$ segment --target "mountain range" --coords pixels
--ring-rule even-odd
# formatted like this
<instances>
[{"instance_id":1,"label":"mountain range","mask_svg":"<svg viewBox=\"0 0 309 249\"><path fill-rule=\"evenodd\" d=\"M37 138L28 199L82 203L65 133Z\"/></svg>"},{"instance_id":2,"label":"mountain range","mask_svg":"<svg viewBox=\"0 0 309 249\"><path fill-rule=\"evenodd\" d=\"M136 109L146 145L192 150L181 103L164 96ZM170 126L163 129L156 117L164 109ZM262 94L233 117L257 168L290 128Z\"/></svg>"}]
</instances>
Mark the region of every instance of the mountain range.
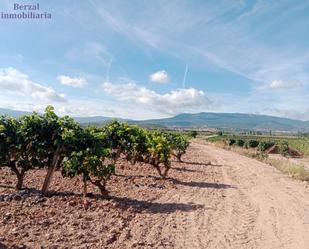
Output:
<instances>
[{"instance_id":1,"label":"mountain range","mask_svg":"<svg viewBox=\"0 0 309 249\"><path fill-rule=\"evenodd\" d=\"M304 121L273 116L252 114L232 113L222 113L202 112L193 114L186 113L177 115L173 117L168 118L145 120L140 121L110 117L97 116L91 117L74 117L76 121L84 125L90 124L101 125L113 119L117 119L118 120L149 127L181 128L191 129L212 128L216 128L226 130L242 131L246 130L263 131L267 131L298 132L309 132L309 121ZM17 111L15 110L0 108L0 115L4 114L16 117L29 114L30 112Z\"/></svg>"}]
</instances>

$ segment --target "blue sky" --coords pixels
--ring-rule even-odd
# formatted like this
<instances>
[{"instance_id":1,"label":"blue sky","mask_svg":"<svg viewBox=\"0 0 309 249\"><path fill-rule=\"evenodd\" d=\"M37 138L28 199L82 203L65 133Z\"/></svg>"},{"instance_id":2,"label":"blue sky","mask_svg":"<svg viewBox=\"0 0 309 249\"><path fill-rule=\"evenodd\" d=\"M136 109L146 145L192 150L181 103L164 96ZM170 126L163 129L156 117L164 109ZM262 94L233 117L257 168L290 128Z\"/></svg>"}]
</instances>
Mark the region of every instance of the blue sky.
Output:
<instances>
[{"instance_id":1,"label":"blue sky","mask_svg":"<svg viewBox=\"0 0 309 249\"><path fill-rule=\"evenodd\" d=\"M172 116L184 112L236 112L266 114L309 120L309 2L293 0L266 1L261 0L251 1L240 0L204 1L150 1L134 0L130 1L68 0L38 1L16 1L20 4L33 4L40 3L40 12L52 13L52 18L44 20L0 19L0 107L22 110L33 110L42 111L46 105L52 104L60 115L89 116L99 115L140 119L156 118ZM16 13L13 8L14 1L3 0L0 4L0 12L9 13Z\"/></svg>"}]
</instances>

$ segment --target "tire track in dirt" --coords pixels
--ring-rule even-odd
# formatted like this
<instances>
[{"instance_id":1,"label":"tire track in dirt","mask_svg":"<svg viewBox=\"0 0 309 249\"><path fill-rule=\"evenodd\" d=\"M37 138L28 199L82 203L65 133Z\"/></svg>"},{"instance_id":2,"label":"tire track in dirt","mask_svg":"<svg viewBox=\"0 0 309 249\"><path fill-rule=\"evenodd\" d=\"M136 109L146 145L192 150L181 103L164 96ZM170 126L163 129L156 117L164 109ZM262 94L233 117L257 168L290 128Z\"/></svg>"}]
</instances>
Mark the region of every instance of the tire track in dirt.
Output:
<instances>
[{"instance_id":1,"label":"tire track in dirt","mask_svg":"<svg viewBox=\"0 0 309 249\"><path fill-rule=\"evenodd\" d=\"M158 199L154 200L154 205L167 206L154 213L145 212L139 213L129 226L131 234L131 239L119 247L124 248L241 248L309 248L309 189L304 188L304 185L281 174L272 167L249 158L200 142L193 142L190 146L188 152L183 158L184 163L173 162L171 174L175 188L170 189Z\"/></svg>"},{"instance_id":2,"label":"tire track in dirt","mask_svg":"<svg viewBox=\"0 0 309 249\"><path fill-rule=\"evenodd\" d=\"M207 248L255 248L257 237L254 233L254 228L259 209L243 191L237 187L237 182L233 181L227 173L230 170L228 166L224 165L223 161L217 158L216 160L222 165L224 180L226 183L233 184L233 189L227 189L225 198L221 200L216 211L212 216L208 225L209 229L208 231L210 239L207 245Z\"/></svg>"},{"instance_id":3,"label":"tire track in dirt","mask_svg":"<svg viewBox=\"0 0 309 249\"><path fill-rule=\"evenodd\" d=\"M231 248L309 248L309 228L308 224L309 220L309 192L302 183L291 179L283 175L275 169L270 166L257 161L237 154L232 152L213 147L212 145L205 145L209 157L229 166L224 168L227 176L237 189L243 193L240 197L233 195L233 200L228 203L229 206L249 200L251 204L256 210L256 217L252 216L255 221L251 229L251 236L248 244L243 247L231 246ZM248 215L250 210L244 210Z\"/></svg>"}]
</instances>

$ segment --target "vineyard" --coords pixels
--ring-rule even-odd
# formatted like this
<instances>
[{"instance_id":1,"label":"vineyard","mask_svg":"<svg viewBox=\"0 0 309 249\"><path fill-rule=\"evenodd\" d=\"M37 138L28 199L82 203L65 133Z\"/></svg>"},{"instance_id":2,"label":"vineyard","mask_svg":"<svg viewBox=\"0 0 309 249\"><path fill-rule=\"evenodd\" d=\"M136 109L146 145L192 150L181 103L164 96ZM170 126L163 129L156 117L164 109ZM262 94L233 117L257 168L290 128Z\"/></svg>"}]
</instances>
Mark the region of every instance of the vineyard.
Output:
<instances>
[{"instance_id":1,"label":"vineyard","mask_svg":"<svg viewBox=\"0 0 309 249\"><path fill-rule=\"evenodd\" d=\"M269 163L265 158L254 158L260 161L238 155L229 150L223 150L198 138L192 140L189 147L189 137L196 137L197 132L186 134L169 131L150 130L114 120L101 127L89 126L83 127L69 116L57 117L52 106L48 106L43 114L35 113L17 118L6 116L0 116L0 248L207 248L215 248L222 243L222 248L238 248L245 240L245 248L265 248L261 243L255 247L248 231L258 234L264 233L272 239L265 243L275 243L269 232L276 226L277 218L272 218L264 203L270 203L277 210L281 210L283 200L286 206L280 221L293 221L290 210L290 196L281 190L289 184L298 194L304 192L302 182L291 182L287 179L282 179L282 186L278 186L278 174L261 163ZM243 136L219 134L208 138L209 141L223 141L225 147L241 149L258 155L274 144L278 145L280 152L285 153L291 145L301 149L302 141L305 146L305 139L290 137ZM298 233L307 238L307 226L295 225L291 223L281 228L288 229L293 226L297 233L288 237L288 244ZM300 214L303 220L307 196L297 196ZM293 174L304 183L308 178L308 173L297 169ZM261 194L257 196L252 190L258 180ZM269 196L275 192L284 199L277 200L273 197L265 200L265 196ZM302 246L297 246L298 241L306 241L305 237L294 241L293 248L307 248ZM279 235L278 242L285 241L285 233ZM258 216L257 210L267 210L265 214ZM266 221L271 221L270 227L263 230ZM238 228L243 236L239 237ZM290 166L287 173L291 174ZM233 216L226 215L229 211Z\"/></svg>"},{"instance_id":2,"label":"vineyard","mask_svg":"<svg viewBox=\"0 0 309 249\"><path fill-rule=\"evenodd\" d=\"M216 142L220 141L224 142L229 145L235 145L247 148L257 148L262 151L264 151L270 147L275 144L280 145L284 147L288 146L302 153L307 156L309 156L309 141L308 137L278 136L253 135L227 134L222 135L214 136L207 138L207 141L212 142Z\"/></svg>"},{"instance_id":3,"label":"vineyard","mask_svg":"<svg viewBox=\"0 0 309 249\"><path fill-rule=\"evenodd\" d=\"M101 128L95 127L81 127L71 117L58 117L54 112L52 107L48 107L43 115L37 113L19 118L1 117L0 126L1 156L0 181L0 248L141 248L145 249L162 248L307 248L309 227L308 204L309 190L307 182L293 180L261 161L235 153L233 149L241 145L251 147L266 145L253 139L246 141L225 137L224 141L232 144L230 151L206 142L201 136L188 142L188 138L182 134L143 129L137 126L113 121Z\"/></svg>"},{"instance_id":4,"label":"vineyard","mask_svg":"<svg viewBox=\"0 0 309 249\"><path fill-rule=\"evenodd\" d=\"M24 188L23 180L28 171L46 168L46 174L42 188L42 193L46 193L50 186L55 171L60 171L63 178L72 178L80 176L83 182L83 195L87 196L87 185L91 184L98 188L103 196L108 194L106 185L111 176L116 173L115 166L118 161L124 159L131 164L144 163L151 165L158 173L162 179L167 178L171 165L171 158L175 157L180 161L189 144L188 139L178 133L154 131L143 129L133 125L113 121L101 128L89 127L83 128L69 116L59 117L55 114L53 107L48 106L43 115L35 113L17 119L6 116L0 117L0 169L5 167L10 169L16 176L16 190Z\"/></svg>"}]
</instances>

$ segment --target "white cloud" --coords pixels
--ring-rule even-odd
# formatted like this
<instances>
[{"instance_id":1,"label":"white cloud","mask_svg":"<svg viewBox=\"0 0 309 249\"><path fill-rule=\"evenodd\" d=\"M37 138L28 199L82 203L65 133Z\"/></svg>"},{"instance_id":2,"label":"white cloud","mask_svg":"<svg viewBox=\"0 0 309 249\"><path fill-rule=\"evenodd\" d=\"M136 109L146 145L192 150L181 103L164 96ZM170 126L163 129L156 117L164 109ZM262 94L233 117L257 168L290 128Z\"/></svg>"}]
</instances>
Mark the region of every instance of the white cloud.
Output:
<instances>
[{"instance_id":1,"label":"white cloud","mask_svg":"<svg viewBox=\"0 0 309 249\"><path fill-rule=\"evenodd\" d=\"M296 84L292 84L288 82L284 82L281 80L274 80L269 84L269 88L273 89L274 90L289 89L293 88L297 88L301 86L301 84L297 83Z\"/></svg>"},{"instance_id":2,"label":"white cloud","mask_svg":"<svg viewBox=\"0 0 309 249\"><path fill-rule=\"evenodd\" d=\"M156 92L131 82L132 83L120 84L114 84L110 82L104 82L103 87L104 91L118 98L119 100L133 102L137 104L141 104L143 107L150 108L159 112L172 115L184 112L195 112L204 110L209 108L212 102L208 99L203 91L192 88L188 89L182 89L174 90L168 93L160 94Z\"/></svg>"},{"instance_id":3,"label":"white cloud","mask_svg":"<svg viewBox=\"0 0 309 249\"><path fill-rule=\"evenodd\" d=\"M4 68L0 69L0 90L9 93L11 93L28 97L37 98L44 100L55 102L65 102L66 100L64 94L59 94L53 89L36 82L30 80L27 74L25 74L12 67Z\"/></svg>"},{"instance_id":4,"label":"white cloud","mask_svg":"<svg viewBox=\"0 0 309 249\"><path fill-rule=\"evenodd\" d=\"M150 80L150 81L160 83L167 83L169 80L169 76L165 70L161 70L161 71L156 72L152 74L149 76Z\"/></svg>"},{"instance_id":5,"label":"white cloud","mask_svg":"<svg viewBox=\"0 0 309 249\"><path fill-rule=\"evenodd\" d=\"M88 82L87 82L85 78L79 77L71 77L63 75L59 75L57 78L57 79L61 84L70 86L75 87L81 88L87 85Z\"/></svg>"},{"instance_id":6,"label":"white cloud","mask_svg":"<svg viewBox=\"0 0 309 249\"><path fill-rule=\"evenodd\" d=\"M279 89L284 88L286 87L283 82L284 81L279 80L275 80L270 83L270 88L273 89Z\"/></svg>"},{"instance_id":7,"label":"white cloud","mask_svg":"<svg viewBox=\"0 0 309 249\"><path fill-rule=\"evenodd\" d=\"M146 109L143 109L133 103L131 104L126 102L114 101L96 98L98 99L89 98L77 97L70 96L67 102L52 102L52 103L41 100L37 100L33 101L33 99L22 98L14 99L10 96L1 96L0 101L0 107L7 108L15 110L30 111L35 111L43 113L47 105L50 104L54 107L57 114L62 115L66 115L82 117L98 116L113 117L118 117L132 119L147 119L167 117L169 115L163 115L155 111L150 110L150 108Z\"/></svg>"}]
</instances>

